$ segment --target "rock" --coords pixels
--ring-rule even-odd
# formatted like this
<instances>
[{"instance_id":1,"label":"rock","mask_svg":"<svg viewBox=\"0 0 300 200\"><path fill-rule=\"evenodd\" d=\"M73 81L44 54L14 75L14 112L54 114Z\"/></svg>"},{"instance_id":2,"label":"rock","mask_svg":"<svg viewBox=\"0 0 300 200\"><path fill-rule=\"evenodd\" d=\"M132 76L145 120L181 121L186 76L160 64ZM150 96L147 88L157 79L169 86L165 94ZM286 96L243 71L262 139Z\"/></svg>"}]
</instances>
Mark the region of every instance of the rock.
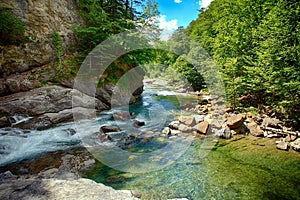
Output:
<instances>
[{"instance_id":1,"label":"rock","mask_svg":"<svg viewBox=\"0 0 300 200\"><path fill-rule=\"evenodd\" d=\"M298 135L292 135L291 137L291 141L293 141L297 139L298 137Z\"/></svg>"},{"instance_id":2,"label":"rock","mask_svg":"<svg viewBox=\"0 0 300 200\"><path fill-rule=\"evenodd\" d=\"M63 130L70 136L72 136L76 134L76 131L74 129L70 128Z\"/></svg>"},{"instance_id":3,"label":"rock","mask_svg":"<svg viewBox=\"0 0 300 200\"><path fill-rule=\"evenodd\" d=\"M191 115L195 118L196 124L197 124L204 121L204 119L205 115L201 115L195 114L196 115Z\"/></svg>"},{"instance_id":4,"label":"rock","mask_svg":"<svg viewBox=\"0 0 300 200\"><path fill-rule=\"evenodd\" d=\"M0 118L0 127L4 127L9 126L11 125L9 119L5 116L1 117Z\"/></svg>"},{"instance_id":5,"label":"rock","mask_svg":"<svg viewBox=\"0 0 300 200\"><path fill-rule=\"evenodd\" d=\"M255 122L251 122L247 124L247 128L249 129L250 133L251 134L256 137L262 137L264 136L264 132L263 131L259 126L259 124L258 126Z\"/></svg>"},{"instance_id":6,"label":"rock","mask_svg":"<svg viewBox=\"0 0 300 200\"><path fill-rule=\"evenodd\" d=\"M145 125L145 122L140 121L136 120L134 120L133 125L134 127L138 128Z\"/></svg>"},{"instance_id":7,"label":"rock","mask_svg":"<svg viewBox=\"0 0 300 200\"><path fill-rule=\"evenodd\" d=\"M178 118L180 122L188 126L192 126L191 127L195 125L196 123L195 118L192 116L179 116L179 118Z\"/></svg>"},{"instance_id":8,"label":"rock","mask_svg":"<svg viewBox=\"0 0 300 200\"><path fill-rule=\"evenodd\" d=\"M245 120L246 119L244 115L240 114L236 115L235 115L231 117L227 120L227 126L231 129L236 129L243 125L243 124Z\"/></svg>"},{"instance_id":9,"label":"rock","mask_svg":"<svg viewBox=\"0 0 300 200\"><path fill-rule=\"evenodd\" d=\"M211 105L209 104L205 105L200 105L196 106L196 110L198 114L205 115L207 114L209 110L212 110L210 109L209 109L208 105Z\"/></svg>"},{"instance_id":10,"label":"rock","mask_svg":"<svg viewBox=\"0 0 300 200\"><path fill-rule=\"evenodd\" d=\"M184 124L179 124L178 129L179 131L186 132L191 132L192 131L192 127L190 127Z\"/></svg>"},{"instance_id":11,"label":"rock","mask_svg":"<svg viewBox=\"0 0 300 200\"><path fill-rule=\"evenodd\" d=\"M171 130L171 135L174 136L179 136L183 133L181 131L177 130Z\"/></svg>"},{"instance_id":12,"label":"rock","mask_svg":"<svg viewBox=\"0 0 300 200\"><path fill-rule=\"evenodd\" d=\"M24 129L41 130L49 129L50 128L54 126L54 125L51 121L49 117L42 115L44 116L37 117L30 119L29 120L22 123L20 123L14 126L14 127Z\"/></svg>"},{"instance_id":13,"label":"rock","mask_svg":"<svg viewBox=\"0 0 300 200\"><path fill-rule=\"evenodd\" d=\"M111 106L111 95L103 88L97 88L96 90L95 97L102 101L104 103L109 106Z\"/></svg>"},{"instance_id":14,"label":"rock","mask_svg":"<svg viewBox=\"0 0 300 200\"><path fill-rule=\"evenodd\" d=\"M215 130L215 136L219 138L230 139L231 137L231 132L229 128L229 127L226 126L226 127L219 129Z\"/></svg>"},{"instance_id":15,"label":"rock","mask_svg":"<svg viewBox=\"0 0 300 200\"><path fill-rule=\"evenodd\" d=\"M201 122L195 126L194 127L197 132L203 134L207 134L209 129L209 123L205 121L203 122Z\"/></svg>"},{"instance_id":16,"label":"rock","mask_svg":"<svg viewBox=\"0 0 300 200\"><path fill-rule=\"evenodd\" d=\"M232 135L241 134L247 134L249 131L247 127L247 125L246 127L243 123L239 128L233 129L232 128L231 132Z\"/></svg>"},{"instance_id":17,"label":"rock","mask_svg":"<svg viewBox=\"0 0 300 200\"><path fill-rule=\"evenodd\" d=\"M201 95L202 94L198 94L198 96L202 96L198 99L198 104L202 105L206 105L210 103L212 101L212 97L210 95L206 94L201 93L203 94Z\"/></svg>"},{"instance_id":18,"label":"rock","mask_svg":"<svg viewBox=\"0 0 300 200\"><path fill-rule=\"evenodd\" d=\"M80 107L74 107L76 108L62 110L56 113L46 113L43 115L49 117L50 121L54 124L55 124L72 121L76 121L84 119L90 119L95 117L96 115L95 110L91 109L84 108Z\"/></svg>"},{"instance_id":19,"label":"rock","mask_svg":"<svg viewBox=\"0 0 300 200\"><path fill-rule=\"evenodd\" d=\"M288 143L281 141L276 145L277 149L278 149L287 151L289 146L288 147Z\"/></svg>"},{"instance_id":20,"label":"rock","mask_svg":"<svg viewBox=\"0 0 300 200\"><path fill-rule=\"evenodd\" d=\"M15 175L14 175L9 171L7 171L3 173L0 173L0 181L4 179L15 179L19 177Z\"/></svg>"},{"instance_id":21,"label":"rock","mask_svg":"<svg viewBox=\"0 0 300 200\"><path fill-rule=\"evenodd\" d=\"M78 107L93 109L100 111L108 109L108 106L103 103L97 99L84 94L75 89L65 88L58 86L46 86L48 87L37 88L27 92L18 93L3 97L0 97L0 113L7 113L11 115L18 114L28 114L31 116L40 115L46 113L56 113L61 111L67 109Z\"/></svg>"},{"instance_id":22,"label":"rock","mask_svg":"<svg viewBox=\"0 0 300 200\"><path fill-rule=\"evenodd\" d=\"M162 131L162 134L166 136L170 135L171 133L171 129L169 127L165 127Z\"/></svg>"},{"instance_id":23,"label":"rock","mask_svg":"<svg viewBox=\"0 0 300 200\"><path fill-rule=\"evenodd\" d=\"M81 25L83 20L77 8L76 2L67 0L63 0L58 3L45 3L45 1L39 0L35 1L34 4L30 1L21 1L13 0L11 1L1 1L0 6L6 8L12 9L13 13L25 23L25 34L27 38L25 42L20 45L7 45L2 53L0 76L8 76L11 74L24 72L29 70L52 62L55 51L55 47L52 43L51 35L54 31L58 32L62 39L62 49L67 50L70 45L76 45L76 40L74 40L73 24Z\"/></svg>"},{"instance_id":24,"label":"rock","mask_svg":"<svg viewBox=\"0 0 300 200\"><path fill-rule=\"evenodd\" d=\"M103 126L100 128L100 132L104 133L113 132L119 132L120 131L119 127L113 126Z\"/></svg>"},{"instance_id":25,"label":"rock","mask_svg":"<svg viewBox=\"0 0 300 200\"><path fill-rule=\"evenodd\" d=\"M293 150L294 149L296 151L300 151L300 138L299 138L294 141L290 143L290 144Z\"/></svg>"},{"instance_id":26,"label":"rock","mask_svg":"<svg viewBox=\"0 0 300 200\"><path fill-rule=\"evenodd\" d=\"M128 121L131 117L130 113L127 111L121 111L117 112L113 114L113 118L116 120L124 121Z\"/></svg>"},{"instance_id":27,"label":"rock","mask_svg":"<svg viewBox=\"0 0 300 200\"><path fill-rule=\"evenodd\" d=\"M234 111L232 107L229 107L225 109L225 112L228 113L232 113Z\"/></svg>"},{"instance_id":28,"label":"rock","mask_svg":"<svg viewBox=\"0 0 300 200\"><path fill-rule=\"evenodd\" d=\"M176 130L178 130L180 123L179 121L173 121L169 124L169 128Z\"/></svg>"},{"instance_id":29,"label":"rock","mask_svg":"<svg viewBox=\"0 0 300 200\"><path fill-rule=\"evenodd\" d=\"M66 195L70 199L104 199L111 200L115 199L122 200L136 200L139 198L134 197L130 191L122 190L115 190L102 184L99 184L91 180L81 178L77 180L57 180L51 179L46 182L45 190L46 188L49 192L49 199L65 199Z\"/></svg>"},{"instance_id":30,"label":"rock","mask_svg":"<svg viewBox=\"0 0 300 200\"><path fill-rule=\"evenodd\" d=\"M281 128L281 123L279 119L266 117L266 118L263 119L262 124L263 127L280 128Z\"/></svg>"}]
</instances>

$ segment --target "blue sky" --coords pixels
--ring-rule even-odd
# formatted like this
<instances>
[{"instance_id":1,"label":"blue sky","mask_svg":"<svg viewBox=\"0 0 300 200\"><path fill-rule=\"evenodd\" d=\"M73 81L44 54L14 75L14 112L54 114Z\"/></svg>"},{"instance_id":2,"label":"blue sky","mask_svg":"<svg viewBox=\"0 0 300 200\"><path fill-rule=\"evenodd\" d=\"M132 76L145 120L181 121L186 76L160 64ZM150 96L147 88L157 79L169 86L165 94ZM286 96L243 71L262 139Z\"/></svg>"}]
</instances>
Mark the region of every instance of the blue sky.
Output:
<instances>
[{"instance_id":1,"label":"blue sky","mask_svg":"<svg viewBox=\"0 0 300 200\"><path fill-rule=\"evenodd\" d=\"M199 12L196 10L198 10L202 7L207 7L210 3L213 0L155 0L157 1L159 6L160 16L158 19L159 20L160 28L164 30L162 35L162 39L167 39L170 34L180 26L182 26L187 27L189 23L193 20L197 19Z\"/></svg>"}]
</instances>

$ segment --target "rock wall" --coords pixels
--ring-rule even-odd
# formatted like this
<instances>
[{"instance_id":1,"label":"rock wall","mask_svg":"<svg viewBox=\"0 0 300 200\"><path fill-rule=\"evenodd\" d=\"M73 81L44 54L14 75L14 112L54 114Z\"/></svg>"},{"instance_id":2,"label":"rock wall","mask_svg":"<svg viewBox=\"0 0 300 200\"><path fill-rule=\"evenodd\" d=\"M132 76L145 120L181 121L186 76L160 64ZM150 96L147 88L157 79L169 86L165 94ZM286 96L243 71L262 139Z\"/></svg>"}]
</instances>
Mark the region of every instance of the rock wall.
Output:
<instances>
[{"instance_id":1,"label":"rock wall","mask_svg":"<svg viewBox=\"0 0 300 200\"><path fill-rule=\"evenodd\" d=\"M54 65L56 57L55 46L52 37L54 33L58 33L62 39L62 45L64 53L68 53L68 49L77 43L72 29L74 25L84 25L80 15L76 0L0 0L0 7L9 9L20 19L25 23L25 39L21 44L13 45L0 46L0 127L11 126L15 124L13 118L17 115L34 117L33 119L24 124L23 128L39 129L50 128L52 125L73 120L74 107L70 91L74 91L82 96L90 95L84 99L85 103L90 101L97 102L96 111L101 111L105 109L109 109L112 104L119 106L137 101L143 91L143 76L141 72L136 72L137 76L130 78L133 84L131 93L124 91L115 89L115 85L111 84L105 84L93 94L88 94L84 88L80 90L72 90L74 81L72 77L65 77L55 81L56 87L49 85L57 76ZM114 74L114 78L122 77L124 73L134 68L126 63L118 63L119 67L111 69L104 77L109 78ZM79 114L87 109L86 108L83 104L75 106ZM117 93L118 98L111 102L113 93ZM48 110L50 104L56 110ZM104 83L110 83L106 80L100 80ZM57 93L59 93L59 99L57 101ZM123 100L128 98L130 102ZM39 112L34 111L39 108ZM125 92L127 95L121 95Z\"/></svg>"},{"instance_id":2,"label":"rock wall","mask_svg":"<svg viewBox=\"0 0 300 200\"><path fill-rule=\"evenodd\" d=\"M54 55L54 47L51 40L51 34L56 31L62 37L64 50L67 51L68 46L72 44L74 40L72 29L73 25L82 23L76 4L76 0L0 0L0 7L8 8L12 10L14 14L22 20L25 24L25 36L28 38L26 42L17 46L13 45L0 47L0 78L4 78L14 73L21 73L33 68L45 65L53 61Z\"/></svg>"}]
</instances>

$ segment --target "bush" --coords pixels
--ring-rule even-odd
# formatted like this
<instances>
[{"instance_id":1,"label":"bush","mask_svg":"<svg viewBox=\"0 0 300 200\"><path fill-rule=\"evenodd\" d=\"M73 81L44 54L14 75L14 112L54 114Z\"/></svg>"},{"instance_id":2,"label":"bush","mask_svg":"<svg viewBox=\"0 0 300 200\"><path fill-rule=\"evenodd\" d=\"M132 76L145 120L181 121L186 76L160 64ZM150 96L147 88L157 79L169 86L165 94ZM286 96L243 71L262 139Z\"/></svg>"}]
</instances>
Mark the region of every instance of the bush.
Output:
<instances>
[{"instance_id":1,"label":"bush","mask_svg":"<svg viewBox=\"0 0 300 200\"><path fill-rule=\"evenodd\" d=\"M0 22L1 20L0 27L0 45L20 44L24 39L25 25L19 18L15 17L9 9L0 7Z\"/></svg>"}]
</instances>

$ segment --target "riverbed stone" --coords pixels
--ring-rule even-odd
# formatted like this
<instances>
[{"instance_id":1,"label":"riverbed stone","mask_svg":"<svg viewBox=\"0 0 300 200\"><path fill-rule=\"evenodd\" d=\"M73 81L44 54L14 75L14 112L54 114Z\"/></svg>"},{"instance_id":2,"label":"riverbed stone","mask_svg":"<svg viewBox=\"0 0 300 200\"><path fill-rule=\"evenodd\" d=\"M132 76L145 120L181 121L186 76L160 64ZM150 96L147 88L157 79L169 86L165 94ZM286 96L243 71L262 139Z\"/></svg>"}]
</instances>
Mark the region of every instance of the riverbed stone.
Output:
<instances>
[{"instance_id":1,"label":"riverbed stone","mask_svg":"<svg viewBox=\"0 0 300 200\"><path fill-rule=\"evenodd\" d=\"M231 137L231 132L229 127L228 126L224 126L226 127L222 127L221 129L216 129L214 130L215 134L216 137L226 139L230 139Z\"/></svg>"},{"instance_id":2,"label":"riverbed stone","mask_svg":"<svg viewBox=\"0 0 300 200\"><path fill-rule=\"evenodd\" d=\"M178 129L179 131L186 132L191 132L192 131L192 127L190 127L184 124L179 124Z\"/></svg>"},{"instance_id":3,"label":"riverbed stone","mask_svg":"<svg viewBox=\"0 0 300 200\"><path fill-rule=\"evenodd\" d=\"M171 129L169 127L165 127L162 131L162 134L166 136L170 135L171 133Z\"/></svg>"},{"instance_id":4,"label":"riverbed stone","mask_svg":"<svg viewBox=\"0 0 300 200\"><path fill-rule=\"evenodd\" d=\"M297 151L300 151L300 138L299 138L294 141L290 143L290 144L292 148L293 149Z\"/></svg>"},{"instance_id":5,"label":"riverbed stone","mask_svg":"<svg viewBox=\"0 0 300 200\"><path fill-rule=\"evenodd\" d=\"M176 130L178 130L180 123L179 121L173 121L169 124L169 128Z\"/></svg>"},{"instance_id":6,"label":"riverbed stone","mask_svg":"<svg viewBox=\"0 0 300 200\"><path fill-rule=\"evenodd\" d=\"M202 122L201 122L195 126L194 127L197 132L203 134L207 134L209 129L209 125L210 126L208 122L206 121Z\"/></svg>"},{"instance_id":7,"label":"riverbed stone","mask_svg":"<svg viewBox=\"0 0 300 200\"><path fill-rule=\"evenodd\" d=\"M121 111L117 112L113 114L113 118L116 120L124 121L128 121L131 117L130 113L127 111Z\"/></svg>"},{"instance_id":8,"label":"riverbed stone","mask_svg":"<svg viewBox=\"0 0 300 200\"><path fill-rule=\"evenodd\" d=\"M264 136L264 132L263 131L259 126L259 124L258 126L255 122L251 122L247 124L247 128L249 129L251 135L255 136L256 137L262 137Z\"/></svg>"},{"instance_id":9,"label":"riverbed stone","mask_svg":"<svg viewBox=\"0 0 300 200\"><path fill-rule=\"evenodd\" d=\"M115 126L101 126L100 128L100 132L106 133L111 132L116 132L120 131L119 127Z\"/></svg>"},{"instance_id":10,"label":"riverbed stone","mask_svg":"<svg viewBox=\"0 0 300 200\"><path fill-rule=\"evenodd\" d=\"M196 123L195 118L192 116L184 116L182 115L178 117L179 121L184 124L188 126L194 126Z\"/></svg>"},{"instance_id":11,"label":"riverbed stone","mask_svg":"<svg viewBox=\"0 0 300 200\"><path fill-rule=\"evenodd\" d=\"M281 141L276 145L277 149L278 149L287 151L289 147L288 143L283 141Z\"/></svg>"},{"instance_id":12,"label":"riverbed stone","mask_svg":"<svg viewBox=\"0 0 300 200\"><path fill-rule=\"evenodd\" d=\"M279 119L267 117L265 117L262 122L262 126L264 127L279 128L280 128L281 123Z\"/></svg>"},{"instance_id":13,"label":"riverbed stone","mask_svg":"<svg viewBox=\"0 0 300 200\"><path fill-rule=\"evenodd\" d=\"M227 120L227 126L231 129L236 129L243 125L244 122L246 118L244 115L240 114L232 116Z\"/></svg>"},{"instance_id":14,"label":"riverbed stone","mask_svg":"<svg viewBox=\"0 0 300 200\"><path fill-rule=\"evenodd\" d=\"M179 136L183 133L181 131L177 130L171 130L171 135L174 136Z\"/></svg>"},{"instance_id":15,"label":"riverbed stone","mask_svg":"<svg viewBox=\"0 0 300 200\"><path fill-rule=\"evenodd\" d=\"M142 126L145 126L145 122L140 121L136 120L134 120L133 125L134 127L138 128Z\"/></svg>"}]
</instances>

